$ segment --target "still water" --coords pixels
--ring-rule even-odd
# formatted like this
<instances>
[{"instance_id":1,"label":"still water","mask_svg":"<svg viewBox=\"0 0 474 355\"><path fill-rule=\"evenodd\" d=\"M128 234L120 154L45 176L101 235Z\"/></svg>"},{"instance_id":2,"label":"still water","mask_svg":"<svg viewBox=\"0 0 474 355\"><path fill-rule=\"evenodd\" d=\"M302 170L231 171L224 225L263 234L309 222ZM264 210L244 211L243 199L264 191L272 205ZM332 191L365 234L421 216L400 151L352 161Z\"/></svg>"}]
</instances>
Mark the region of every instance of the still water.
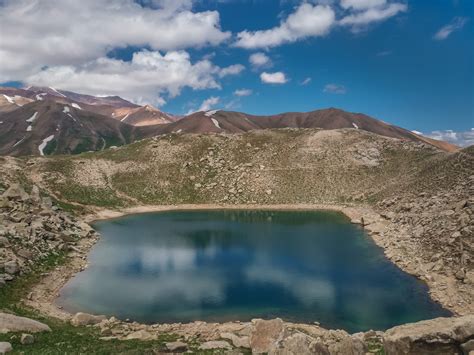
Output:
<instances>
[{"instance_id":1,"label":"still water","mask_svg":"<svg viewBox=\"0 0 474 355\"><path fill-rule=\"evenodd\" d=\"M75 276L62 290L58 303L73 312L80 311L151 323L157 322L222 321L280 317L290 321L310 323L316 321L327 327L345 329L351 332L373 329L384 329L395 325L450 314L429 298L425 285L396 267L384 257L383 253L360 226L351 224L345 216L336 212L320 211L176 211L134 215L98 222L94 226L102 237L89 256L89 268Z\"/></svg>"}]
</instances>

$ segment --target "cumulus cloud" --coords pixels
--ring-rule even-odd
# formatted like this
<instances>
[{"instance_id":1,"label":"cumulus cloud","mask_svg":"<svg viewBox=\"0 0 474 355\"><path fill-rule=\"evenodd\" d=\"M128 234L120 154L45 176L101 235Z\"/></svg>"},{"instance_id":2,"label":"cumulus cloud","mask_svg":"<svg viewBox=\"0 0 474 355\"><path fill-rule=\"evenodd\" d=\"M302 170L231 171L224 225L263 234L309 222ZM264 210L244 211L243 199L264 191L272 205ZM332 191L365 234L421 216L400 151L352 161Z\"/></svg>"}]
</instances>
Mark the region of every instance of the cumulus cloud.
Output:
<instances>
[{"instance_id":1,"label":"cumulus cloud","mask_svg":"<svg viewBox=\"0 0 474 355\"><path fill-rule=\"evenodd\" d=\"M2 26L2 38L0 46L0 81L20 80L39 71L42 67L69 66L77 66L104 56L112 49L133 46L141 47L147 46L153 50L173 50L219 44L230 37L230 33L221 30L219 13L215 11L192 12L192 1L152 0L146 1L152 6L142 6L133 0L15 0L1 0L0 5L0 22Z\"/></svg>"},{"instance_id":2,"label":"cumulus cloud","mask_svg":"<svg viewBox=\"0 0 474 355\"><path fill-rule=\"evenodd\" d=\"M242 72L245 68L243 65L239 64L235 64L227 67L223 68L219 71L219 77L223 77L231 75L237 75Z\"/></svg>"},{"instance_id":3,"label":"cumulus cloud","mask_svg":"<svg viewBox=\"0 0 474 355\"><path fill-rule=\"evenodd\" d=\"M423 134L425 136L431 138L448 142L458 146L465 147L469 146L474 145L474 128L471 128L471 130L465 131L442 130L432 131L431 133Z\"/></svg>"},{"instance_id":4,"label":"cumulus cloud","mask_svg":"<svg viewBox=\"0 0 474 355\"><path fill-rule=\"evenodd\" d=\"M207 99L203 101L201 105L197 111L208 111L215 107L220 101L220 98L218 97L212 96Z\"/></svg>"},{"instance_id":5,"label":"cumulus cloud","mask_svg":"<svg viewBox=\"0 0 474 355\"><path fill-rule=\"evenodd\" d=\"M345 94L347 91L346 87L342 85L331 83L326 85L325 86L323 90L324 92L334 94Z\"/></svg>"},{"instance_id":6,"label":"cumulus cloud","mask_svg":"<svg viewBox=\"0 0 474 355\"><path fill-rule=\"evenodd\" d=\"M219 68L206 59L192 63L189 54L185 51L170 51L163 55L159 52L143 50L134 54L132 60L129 62L103 57L80 66L59 66L51 67L29 76L25 80L29 85L52 86L73 91L99 95L107 94L118 95L140 103L145 102L152 102L159 105L164 103L163 94L173 97L179 94L183 87L195 89L219 88L219 84L216 79L224 69Z\"/></svg>"},{"instance_id":7,"label":"cumulus cloud","mask_svg":"<svg viewBox=\"0 0 474 355\"><path fill-rule=\"evenodd\" d=\"M249 61L254 68L264 67L267 66L271 65L271 60L265 53L261 52L258 52L253 54L249 56Z\"/></svg>"},{"instance_id":8,"label":"cumulus cloud","mask_svg":"<svg viewBox=\"0 0 474 355\"><path fill-rule=\"evenodd\" d=\"M260 76L261 80L263 83L272 84L283 84L287 82L288 81L285 74L282 72L276 72L272 73L262 72Z\"/></svg>"},{"instance_id":9,"label":"cumulus cloud","mask_svg":"<svg viewBox=\"0 0 474 355\"><path fill-rule=\"evenodd\" d=\"M234 95L237 96L241 97L245 96L249 96L254 92L250 89L239 89L234 91Z\"/></svg>"},{"instance_id":10,"label":"cumulus cloud","mask_svg":"<svg viewBox=\"0 0 474 355\"><path fill-rule=\"evenodd\" d=\"M252 31L245 30L238 33L234 45L238 47L250 49L275 47L287 43L295 42L307 38L325 36L337 25L348 27L353 31L358 31L368 26L373 23L384 21L408 9L407 4L400 2L391 2L388 0L341 0L339 4L340 8L335 11L335 1L329 0L327 1L318 1L316 5L305 1L295 8L294 12L292 13L277 26L266 30ZM335 17L337 13L339 18Z\"/></svg>"},{"instance_id":11,"label":"cumulus cloud","mask_svg":"<svg viewBox=\"0 0 474 355\"><path fill-rule=\"evenodd\" d=\"M249 49L256 48L265 48L278 46L282 44L292 42L309 37L323 36L328 33L331 27L335 22L335 12L329 5L314 5L305 2L298 6L294 12L288 16L285 20L281 22L279 26L267 30L253 31L242 31L237 34L237 39L235 46Z\"/></svg>"},{"instance_id":12,"label":"cumulus cloud","mask_svg":"<svg viewBox=\"0 0 474 355\"><path fill-rule=\"evenodd\" d=\"M346 1L348 8L355 10L338 21L341 26L350 26L355 31L365 27L373 23L384 21L402 12L406 12L408 8L406 4L402 3L387 3L387 1L365 0L361 1L353 0Z\"/></svg>"},{"instance_id":13,"label":"cumulus cloud","mask_svg":"<svg viewBox=\"0 0 474 355\"><path fill-rule=\"evenodd\" d=\"M463 17L455 17L450 23L442 27L442 28L437 31L433 37L436 40L444 40L448 38L451 34L452 33L459 30L463 28L466 23L467 23L468 19Z\"/></svg>"}]
</instances>

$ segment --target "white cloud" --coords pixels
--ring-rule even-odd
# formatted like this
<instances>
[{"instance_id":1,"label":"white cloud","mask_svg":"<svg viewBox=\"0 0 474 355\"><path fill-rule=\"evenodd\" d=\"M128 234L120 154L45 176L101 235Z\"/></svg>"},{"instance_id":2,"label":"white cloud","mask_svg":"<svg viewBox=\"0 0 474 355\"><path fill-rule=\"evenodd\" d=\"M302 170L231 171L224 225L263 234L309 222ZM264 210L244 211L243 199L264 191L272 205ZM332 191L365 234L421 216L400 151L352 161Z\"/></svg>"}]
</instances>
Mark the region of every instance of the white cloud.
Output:
<instances>
[{"instance_id":1,"label":"white cloud","mask_svg":"<svg viewBox=\"0 0 474 355\"><path fill-rule=\"evenodd\" d=\"M0 5L1 40L0 49L0 81L19 80L36 73L44 66L51 67L69 65L77 66L104 56L112 49L133 46L141 47L148 46L154 50L172 50L210 45L217 45L230 37L230 33L221 31L219 13L215 11L192 12L191 1L153 0L147 2L154 6L143 7L132 0L14 0L1 0Z\"/></svg>"},{"instance_id":2,"label":"white cloud","mask_svg":"<svg viewBox=\"0 0 474 355\"><path fill-rule=\"evenodd\" d=\"M250 89L239 89L234 91L234 95L237 96L241 97L245 96L249 96L254 92Z\"/></svg>"},{"instance_id":3,"label":"white cloud","mask_svg":"<svg viewBox=\"0 0 474 355\"><path fill-rule=\"evenodd\" d=\"M243 31L237 34L237 39L235 46L249 49L254 48L264 48L278 46L284 43L292 42L309 37L323 36L327 34L332 26L335 22L335 12L329 5L313 5L309 3L303 3L277 27L268 30L254 31Z\"/></svg>"},{"instance_id":4,"label":"white cloud","mask_svg":"<svg viewBox=\"0 0 474 355\"><path fill-rule=\"evenodd\" d=\"M331 83L326 85L325 86L323 90L324 92L334 94L345 94L347 91L346 87L342 85Z\"/></svg>"},{"instance_id":5,"label":"white cloud","mask_svg":"<svg viewBox=\"0 0 474 355\"><path fill-rule=\"evenodd\" d=\"M341 4L340 2L342 8L347 9L351 8L357 10L364 10L369 8L381 6L386 4L387 0L341 0Z\"/></svg>"},{"instance_id":6,"label":"white cloud","mask_svg":"<svg viewBox=\"0 0 474 355\"><path fill-rule=\"evenodd\" d=\"M231 75L237 75L242 72L245 68L243 65L239 64L235 64L221 69L219 73L219 77L223 77Z\"/></svg>"},{"instance_id":7,"label":"white cloud","mask_svg":"<svg viewBox=\"0 0 474 355\"><path fill-rule=\"evenodd\" d=\"M456 17L448 24L444 26L438 31L436 33L433 37L436 40L444 40L448 38L452 32L462 29L469 19L461 17Z\"/></svg>"},{"instance_id":8,"label":"white cloud","mask_svg":"<svg viewBox=\"0 0 474 355\"><path fill-rule=\"evenodd\" d=\"M467 131L439 130L428 133L423 135L430 138L431 138L448 142L454 144L458 146L465 147L472 145L474 145L474 128L471 128L471 130Z\"/></svg>"},{"instance_id":9,"label":"white cloud","mask_svg":"<svg viewBox=\"0 0 474 355\"><path fill-rule=\"evenodd\" d=\"M283 84L287 82L288 81L284 73L282 72L277 72L271 73L263 72L260 76L261 80L263 83L274 84Z\"/></svg>"},{"instance_id":10,"label":"white cloud","mask_svg":"<svg viewBox=\"0 0 474 355\"><path fill-rule=\"evenodd\" d=\"M201 105L197 111L208 111L211 109L220 102L220 98L218 97L213 96L203 101Z\"/></svg>"},{"instance_id":11,"label":"white cloud","mask_svg":"<svg viewBox=\"0 0 474 355\"><path fill-rule=\"evenodd\" d=\"M120 60L107 58L100 58L80 66L57 66L46 69L26 78L26 82L31 85L46 86L51 86L73 91L98 95L119 95L139 103L146 102L151 102L159 105L164 103L163 93L173 97L179 94L183 87L188 87L195 89L220 88L219 84L215 78L223 70L206 60L202 60L192 64L189 54L185 51L170 51L163 55L155 51L142 51L134 54L131 62L125 62Z\"/></svg>"},{"instance_id":12,"label":"white cloud","mask_svg":"<svg viewBox=\"0 0 474 355\"><path fill-rule=\"evenodd\" d=\"M300 85L304 86L309 84L312 80L312 78L310 77L308 77L304 79L300 84Z\"/></svg>"},{"instance_id":13,"label":"white cloud","mask_svg":"<svg viewBox=\"0 0 474 355\"><path fill-rule=\"evenodd\" d=\"M386 4L385 1L380 5L368 6L369 1L367 1L367 7L352 7L356 10L363 10L351 13L339 20L339 24L345 26L351 26L353 30L357 30L361 28L365 27L372 23L379 22L383 21L396 15L399 13L407 11L408 8L406 4L398 3L394 3ZM352 0L355 4L357 1Z\"/></svg>"},{"instance_id":14,"label":"white cloud","mask_svg":"<svg viewBox=\"0 0 474 355\"><path fill-rule=\"evenodd\" d=\"M253 54L249 56L249 61L253 67L257 68L271 65L271 60L265 53L261 52L258 52Z\"/></svg>"}]
</instances>

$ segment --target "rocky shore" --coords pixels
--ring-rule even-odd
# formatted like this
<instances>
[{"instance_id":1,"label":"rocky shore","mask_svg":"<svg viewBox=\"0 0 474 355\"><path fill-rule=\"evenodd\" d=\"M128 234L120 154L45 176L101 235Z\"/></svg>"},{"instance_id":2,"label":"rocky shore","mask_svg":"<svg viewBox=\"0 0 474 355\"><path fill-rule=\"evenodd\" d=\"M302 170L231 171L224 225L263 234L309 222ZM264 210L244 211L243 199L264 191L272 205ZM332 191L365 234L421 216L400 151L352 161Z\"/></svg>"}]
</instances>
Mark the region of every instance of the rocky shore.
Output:
<instances>
[{"instance_id":1,"label":"rocky shore","mask_svg":"<svg viewBox=\"0 0 474 355\"><path fill-rule=\"evenodd\" d=\"M54 301L59 291L68 279L87 266L87 253L99 237L84 220L117 216L124 213L183 208L205 208L206 206L150 206L124 211L102 211L92 216L77 219L54 205L48 196L41 196L39 189L33 185L29 194L19 184L11 184L0 196L0 252L1 262L0 287L32 271L38 262L52 256L67 255L67 263L53 269L28 293L23 302L43 314L68 321L75 325L95 327L100 331L103 340L154 340L161 334L176 334L179 340L167 344L169 352L186 351L225 350L246 349L255 353L286 354L354 354L379 353L383 350L387 354L416 354L432 351L436 353L469 353L474 347L474 280L472 266L472 240L474 204L469 195L470 183L458 187L457 194L420 193L414 196L386 199L374 207L338 205L234 205L230 208L295 209L331 209L343 212L355 223L361 223L389 258L402 269L421 278L428 284L432 297L455 314L463 317L443 318L395 327L385 332L373 331L351 335L341 330L327 330L315 325L286 323L279 319L269 320L254 320L250 322L169 324L146 325L86 314L71 315L55 305ZM13 322L0 316L0 329L7 332ZM224 206L214 205L207 208L220 208Z\"/></svg>"}]
</instances>

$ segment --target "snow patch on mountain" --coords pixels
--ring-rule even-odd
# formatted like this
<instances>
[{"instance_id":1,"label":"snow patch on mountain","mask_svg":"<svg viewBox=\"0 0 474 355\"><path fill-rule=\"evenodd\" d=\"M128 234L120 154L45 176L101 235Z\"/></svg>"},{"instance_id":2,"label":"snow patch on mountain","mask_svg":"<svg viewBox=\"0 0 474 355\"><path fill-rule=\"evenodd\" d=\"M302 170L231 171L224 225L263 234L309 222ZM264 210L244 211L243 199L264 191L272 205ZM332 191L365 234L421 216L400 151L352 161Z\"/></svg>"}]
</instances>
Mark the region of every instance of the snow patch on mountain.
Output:
<instances>
[{"instance_id":1,"label":"snow patch on mountain","mask_svg":"<svg viewBox=\"0 0 474 355\"><path fill-rule=\"evenodd\" d=\"M220 110L210 110L204 113L204 115L208 117L210 117L217 113Z\"/></svg>"},{"instance_id":2,"label":"snow patch on mountain","mask_svg":"<svg viewBox=\"0 0 474 355\"><path fill-rule=\"evenodd\" d=\"M353 123L352 124L355 129L359 129L359 126L357 124Z\"/></svg>"},{"instance_id":3,"label":"snow patch on mountain","mask_svg":"<svg viewBox=\"0 0 474 355\"><path fill-rule=\"evenodd\" d=\"M49 89L50 89L58 94L63 97L67 97L65 95L59 92L59 91L52 87L49 87Z\"/></svg>"},{"instance_id":4,"label":"snow patch on mountain","mask_svg":"<svg viewBox=\"0 0 474 355\"><path fill-rule=\"evenodd\" d=\"M13 98L7 95L3 94L3 95L8 102L12 104L16 104L13 99Z\"/></svg>"},{"instance_id":5,"label":"snow patch on mountain","mask_svg":"<svg viewBox=\"0 0 474 355\"><path fill-rule=\"evenodd\" d=\"M54 135L51 135L44 139L43 139L42 143L38 146L38 150L39 150L41 156L44 156L44 150L49 142L54 139Z\"/></svg>"},{"instance_id":6,"label":"snow patch on mountain","mask_svg":"<svg viewBox=\"0 0 474 355\"><path fill-rule=\"evenodd\" d=\"M32 127L33 129L32 125L29 125L26 130L28 132L32 131Z\"/></svg>"},{"instance_id":7,"label":"snow patch on mountain","mask_svg":"<svg viewBox=\"0 0 474 355\"><path fill-rule=\"evenodd\" d=\"M37 119L38 113L39 112L35 112L30 118L25 121L29 123L35 122L34 121Z\"/></svg>"},{"instance_id":8,"label":"snow patch on mountain","mask_svg":"<svg viewBox=\"0 0 474 355\"><path fill-rule=\"evenodd\" d=\"M68 106L64 106L63 111L63 113L67 113L66 114L70 112L70 108Z\"/></svg>"},{"instance_id":9,"label":"snow patch on mountain","mask_svg":"<svg viewBox=\"0 0 474 355\"><path fill-rule=\"evenodd\" d=\"M71 106L77 109L82 110L82 108L76 103L72 103Z\"/></svg>"},{"instance_id":10,"label":"snow patch on mountain","mask_svg":"<svg viewBox=\"0 0 474 355\"><path fill-rule=\"evenodd\" d=\"M211 119L213 123L217 128L222 129L219 123L216 119L212 118Z\"/></svg>"}]
</instances>

